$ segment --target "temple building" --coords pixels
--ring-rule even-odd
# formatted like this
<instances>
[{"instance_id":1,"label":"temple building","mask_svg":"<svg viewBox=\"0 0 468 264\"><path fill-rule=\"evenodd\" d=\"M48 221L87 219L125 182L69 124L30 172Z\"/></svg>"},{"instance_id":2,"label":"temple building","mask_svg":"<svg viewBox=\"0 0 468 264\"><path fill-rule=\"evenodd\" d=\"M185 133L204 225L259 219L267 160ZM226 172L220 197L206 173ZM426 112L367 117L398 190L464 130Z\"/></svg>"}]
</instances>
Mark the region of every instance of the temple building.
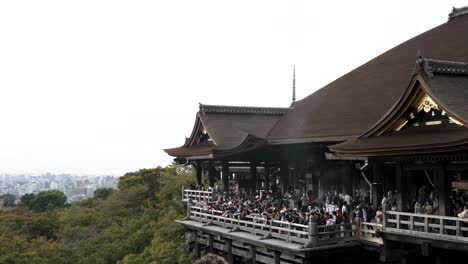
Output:
<instances>
[{"instance_id":1,"label":"temple building","mask_svg":"<svg viewBox=\"0 0 468 264\"><path fill-rule=\"evenodd\" d=\"M374 233L373 246L380 252L382 261L400 260L404 254L396 243L417 245L422 256L430 255L429 248L454 250L458 252L468 252L468 228L455 217L463 205L456 198L468 194L468 7L452 9L447 22L398 45L299 101L295 101L295 83L293 87L293 102L289 108L246 107L201 105L191 135L181 147L164 150L181 163L194 165L197 170L197 182L201 185L205 174L211 187L219 180L227 194L235 188L249 194L274 189L282 192L298 190L320 200L328 192L336 192L361 198L377 210L384 196L395 196L395 208L385 213L385 222ZM320 243L297 250L288 248L289 238L283 246L242 240L237 246L240 255L250 256L251 261L283 263L308 263L311 254L317 254ZM223 239L219 233L211 233L207 228L180 221L187 229L201 233L196 235L213 247L214 234L222 241L229 241L219 247L224 249L238 239L232 236ZM432 216L414 214L415 202L430 202L433 209ZM309 242L314 240L315 229L307 229ZM335 245L354 245L355 240ZM199 219L204 214L200 213L193 217ZM328 242L326 250L332 250Z\"/></svg>"}]
</instances>

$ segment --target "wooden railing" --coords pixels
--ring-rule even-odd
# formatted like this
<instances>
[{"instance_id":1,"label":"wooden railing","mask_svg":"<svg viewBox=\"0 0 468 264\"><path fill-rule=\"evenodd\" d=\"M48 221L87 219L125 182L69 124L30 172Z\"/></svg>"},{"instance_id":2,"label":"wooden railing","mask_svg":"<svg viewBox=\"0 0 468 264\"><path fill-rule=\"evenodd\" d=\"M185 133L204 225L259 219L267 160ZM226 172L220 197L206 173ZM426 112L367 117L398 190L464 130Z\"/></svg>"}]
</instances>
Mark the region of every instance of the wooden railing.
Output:
<instances>
[{"instance_id":1,"label":"wooden railing","mask_svg":"<svg viewBox=\"0 0 468 264\"><path fill-rule=\"evenodd\" d=\"M376 243L382 243L381 239L375 237L376 230L381 230L383 225L360 222L332 225L322 225L320 226L315 223L309 223L309 225L305 225L269 219L262 216L248 216L244 219L239 219L239 216L234 217L224 216L222 211L209 209L201 204L207 205L213 201L213 191L188 190L183 188L182 193L182 197L183 201L187 202L187 218L192 219L205 224L211 224L224 227L233 231L243 231L262 236L265 238L274 238L289 242L302 244L307 247L313 247L334 244L351 241L364 240Z\"/></svg>"},{"instance_id":2,"label":"wooden railing","mask_svg":"<svg viewBox=\"0 0 468 264\"><path fill-rule=\"evenodd\" d=\"M454 217L419 214L391 211L387 211L384 218L384 228L386 232L395 232L416 235L438 239L444 239L468 241L468 219Z\"/></svg>"},{"instance_id":3,"label":"wooden railing","mask_svg":"<svg viewBox=\"0 0 468 264\"><path fill-rule=\"evenodd\" d=\"M268 220L264 218L251 219L247 220L241 220L238 218L223 217L220 211L212 210L206 210L202 208L192 206L190 212L190 218L206 224L212 224L236 231L244 231L256 235L261 235L267 238L270 237L275 238L289 242L294 242L304 244L308 241L308 226L272 220Z\"/></svg>"},{"instance_id":4,"label":"wooden railing","mask_svg":"<svg viewBox=\"0 0 468 264\"><path fill-rule=\"evenodd\" d=\"M231 232L238 231L243 231L266 238L274 238L288 242L302 244L308 247L314 247L334 244L352 241L364 240L376 243L381 243L381 239L375 238L375 231L381 229L382 225L367 223L361 223L358 229L358 225L350 223L334 225L325 225L319 226L314 223L307 225L298 224L258 217L248 217L244 220L237 218L222 216L223 212L216 210L208 210L201 207L191 206L187 213L189 218L208 225L216 225L231 230Z\"/></svg>"},{"instance_id":5,"label":"wooden railing","mask_svg":"<svg viewBox=\"0 0 468 264\"><path fill-rule=\"evenodd\" d=\"M359 231L359 238L361 241L365 241L374 243L382 245L383 244L383 240L381 237L377 237L376 235L376 231L380 231L383 229L383 225L381 224L365 222L361 222L360 227L361 225L361 227Z\"/></svg>"},{"instance_id":6,"label":"wooden railing","mask_svg":"<svg viewBox=\"0 0 468 264\"><path fill-rule=\"evenodd\" d=\"M185 203L186 202L190 199L191 201L195 203L195 202L200 203L205 202L209 203L213 202L213 192L211 191L191 190L183 188L182 186L182 199Z\"/></svg>"}]
</instances>

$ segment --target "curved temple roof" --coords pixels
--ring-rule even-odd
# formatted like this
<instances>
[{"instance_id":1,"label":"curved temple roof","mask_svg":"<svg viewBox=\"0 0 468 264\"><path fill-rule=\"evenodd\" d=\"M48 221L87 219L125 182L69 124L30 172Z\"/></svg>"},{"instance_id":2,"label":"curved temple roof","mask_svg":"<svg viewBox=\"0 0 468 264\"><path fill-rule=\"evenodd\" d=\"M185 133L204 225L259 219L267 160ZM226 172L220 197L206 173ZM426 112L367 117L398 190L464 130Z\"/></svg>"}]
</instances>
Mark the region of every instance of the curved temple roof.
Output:
<instances>
[{"instance_id":1,"label":"curved temple roof","mask_svg":"<svg viewBox=\"0 0 468 264\"><path fill-rule=\"evenodd\" d=\"M415 37L391 49L341 77L303 99L296 102L289 108L238 107L232 106L201 105L191 137L190 137L182 147L164 150L171 156L186 158L212 158L252 149L267 144L284 144L326 142L341 142L358 138L364 134L373 132L378 124L392 111L414 81L415 70L419 73L418 81L427 88L426 92L458 120L464 122L468 121L468 84L464 75L466 65L454 63L449 65L445 62L433 60L421 60L415 69L415 62L419 54L429 57L452 61L468 61L468 7L453 10L449 17L449 21ZM204 142L196 142L202 128L206 130L211 140ZM451 73L450 79L439 77ZM454 132L458 137L465 132ZM452 87L450 91L445 90L448 85Z\"/></svg>"},{"instance_id":2,"label":"curved temple roof","mask_svg":"<svg viewBox=\"0 0 468 264\"><path fill-rule=\"evenodd\" d=\"M468 63L426 59L421 58L416 61L416 72L410 84L404 94L390 110L370 129L364 133L357 139L330 146L330 149L340 156L372 156L401 155L455 151L468 149ZM428 96L434 103L433 108L444 113L441 117L445 120L452 121L449 123L440 121L432 122L400 130L407 122L404 116L414 109L414 104L421 98L428 98L423 96ZM426 111L431 114L431 108ZM402 126L397 125L403 121ZM432 111L432 116L436 115ZM429 108L429 100L427 104Z\"/></svg>"},{"instance_id":3,"label":"curved temple roof","mask_svg":"<svg viewBox=\"0 0 468 264\"><path fill-rule=\"evenodd\" d=\"M293 108L284 115L274 127L268 136L268 140L274 144L279 144L303 142L340 141L356 138L371 127L386 113L405 91L411 81L415 61L419 52L426 57L455 61L468 61L468 15L458 15L445 23L407 41L395 47L334 81L302 100L296 102Z\"/></svg>"},{"instance_id":4,"label":"curved temple roof","mask_svg":"<svg viewBox=\"0 0 468 264\"><path fill-rule=\"evenodd\" d=\"M200 109L197 115L193 131L190 137L183 146L177 148L165 149L168 154L175 157L193 159L218 157L248 150L266 144L266 137L268 133L281 116L284 115L288 108L255 107L207 105L200 104ZM197 141L198 136L204 129L208 135L210 139L201 143Z\"/></svg>"}]
</instances>

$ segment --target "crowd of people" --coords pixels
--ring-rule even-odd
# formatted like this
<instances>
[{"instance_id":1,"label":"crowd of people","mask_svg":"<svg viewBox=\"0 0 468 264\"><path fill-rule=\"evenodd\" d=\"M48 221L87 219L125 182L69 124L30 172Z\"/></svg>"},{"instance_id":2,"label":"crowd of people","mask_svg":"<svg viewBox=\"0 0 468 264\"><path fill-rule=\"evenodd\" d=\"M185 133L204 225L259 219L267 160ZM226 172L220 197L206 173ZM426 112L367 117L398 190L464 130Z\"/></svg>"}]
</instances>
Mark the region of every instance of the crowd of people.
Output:
<instances>
[{"instance_id":1,"label":"crowd of people","mask_svg":"<svg viewBox=\"0 0 468 264\"><path fill-rule=\"evenodd\" d=\"M466 191L457 190L453 190L449 196L449 210L451 215L453 216L457 216L461 218L468 218L468 213L467 209L468 203L468 196Z\"/></svg>"},{"instance_id":2,"label":"crowd of people","mask_svg":"<svg viewBox=\"0 0 468 264\"><path fill-rule=\"evenodd\" d=\"M318 225L331 225L343 223L350 223L359 218L366 222L382 223L383 217L383 210L397 211L397 191L384 192L382 202L376 211L370 206L366 196L358 190L352 195L335 192L326 192L322 197L316 198L312 197L312 193L290 188L284 193L280 192L278 186L273 186L272 190L263 190L251 195L237 191L228 196L222 193L218 185L206 188L192 184L191 189L210 190L216 194L213 202L209 203L205 201L196 205L205 209L221 211L223 216L238 219L253 219L264 218L300 224L307 224L312 216ZM438 206L437 198L428 186L422 186L418 191L417 196L409 206L411 212L419 214L437 214ZM463 218L468 218L468 197L465 192L453 191L449 197L449 209L451 215Z\"/></svg>"},{"instance_id":3,"label":"crowd of people","mask_svg":"<svg viewBox=\"0 0 468 264\"><path fill-rule=\"evenodd\" d=\"M280 192L276 186L270 190L263 190L252 195L248 195L245 193L235 192L228 196L220 192L216 184L213 188L208 188L216 194L213 202L201 201L196 205L208 210L216 210L221 211L223 216L242 220L263 218L287 222L307 225L312 218L316 221L318 225L331 225L345 223L350 223L358 217L368 222L374 221L381 222L382 218L382 213L379 209L376 213L365 201L358 196L354 197L348 194L344 194L336 192L328 192L319 198L313 198L311 192L303 192L291 188L284 193ZM195 186L196 189L204 189Z\"/></svg>"}]
</instances>

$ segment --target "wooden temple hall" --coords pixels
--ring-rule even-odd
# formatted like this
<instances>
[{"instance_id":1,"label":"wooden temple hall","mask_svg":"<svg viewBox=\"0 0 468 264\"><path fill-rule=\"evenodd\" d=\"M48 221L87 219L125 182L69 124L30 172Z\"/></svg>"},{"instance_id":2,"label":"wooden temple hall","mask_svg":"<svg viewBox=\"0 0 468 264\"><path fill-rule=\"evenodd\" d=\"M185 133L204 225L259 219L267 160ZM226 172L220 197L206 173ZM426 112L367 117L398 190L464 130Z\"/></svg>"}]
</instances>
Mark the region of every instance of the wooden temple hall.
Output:
<instances>
[{"instance_id":1,"label":"wooden temple hall","mask_svg":"<svg viewBox=\"0 0 468 264\"><path fill-rule=\"evenodd\" d=\"M295 87L293 83L293 103L287 108L206 105L200 104L192 133L182 146L164 150L182 164L191 164L196 168L198 185L206 183L228 196L235 191L251 195L272 189L282 192L298 190L320 201L328 191L347 194L369 204L376 210L386 198L395 201L387 208L383 209L383 223L366 223L359 218L331 229L318 226L313 220L307 225L292 224L266 219L241 220L225 217L221 212L195 206L196 201L212 202L218 193L212 191L186 188L183 195L187 208L187 217L179 221L192 235L192 246L195 258L199 257L202 249L224 255L229 263L311 263L321 256L361 249L377 254L381 262L400 261L404 263L414 256L421 257L428 263L444 263L463 256L466 264L468 253L468 219L459 216L468 200L468 7L453 8L446 22L387 51L301 100L295 101ZM431 212L417 209L427 203L431 205Z\"/></svg>"}]
</instances>

